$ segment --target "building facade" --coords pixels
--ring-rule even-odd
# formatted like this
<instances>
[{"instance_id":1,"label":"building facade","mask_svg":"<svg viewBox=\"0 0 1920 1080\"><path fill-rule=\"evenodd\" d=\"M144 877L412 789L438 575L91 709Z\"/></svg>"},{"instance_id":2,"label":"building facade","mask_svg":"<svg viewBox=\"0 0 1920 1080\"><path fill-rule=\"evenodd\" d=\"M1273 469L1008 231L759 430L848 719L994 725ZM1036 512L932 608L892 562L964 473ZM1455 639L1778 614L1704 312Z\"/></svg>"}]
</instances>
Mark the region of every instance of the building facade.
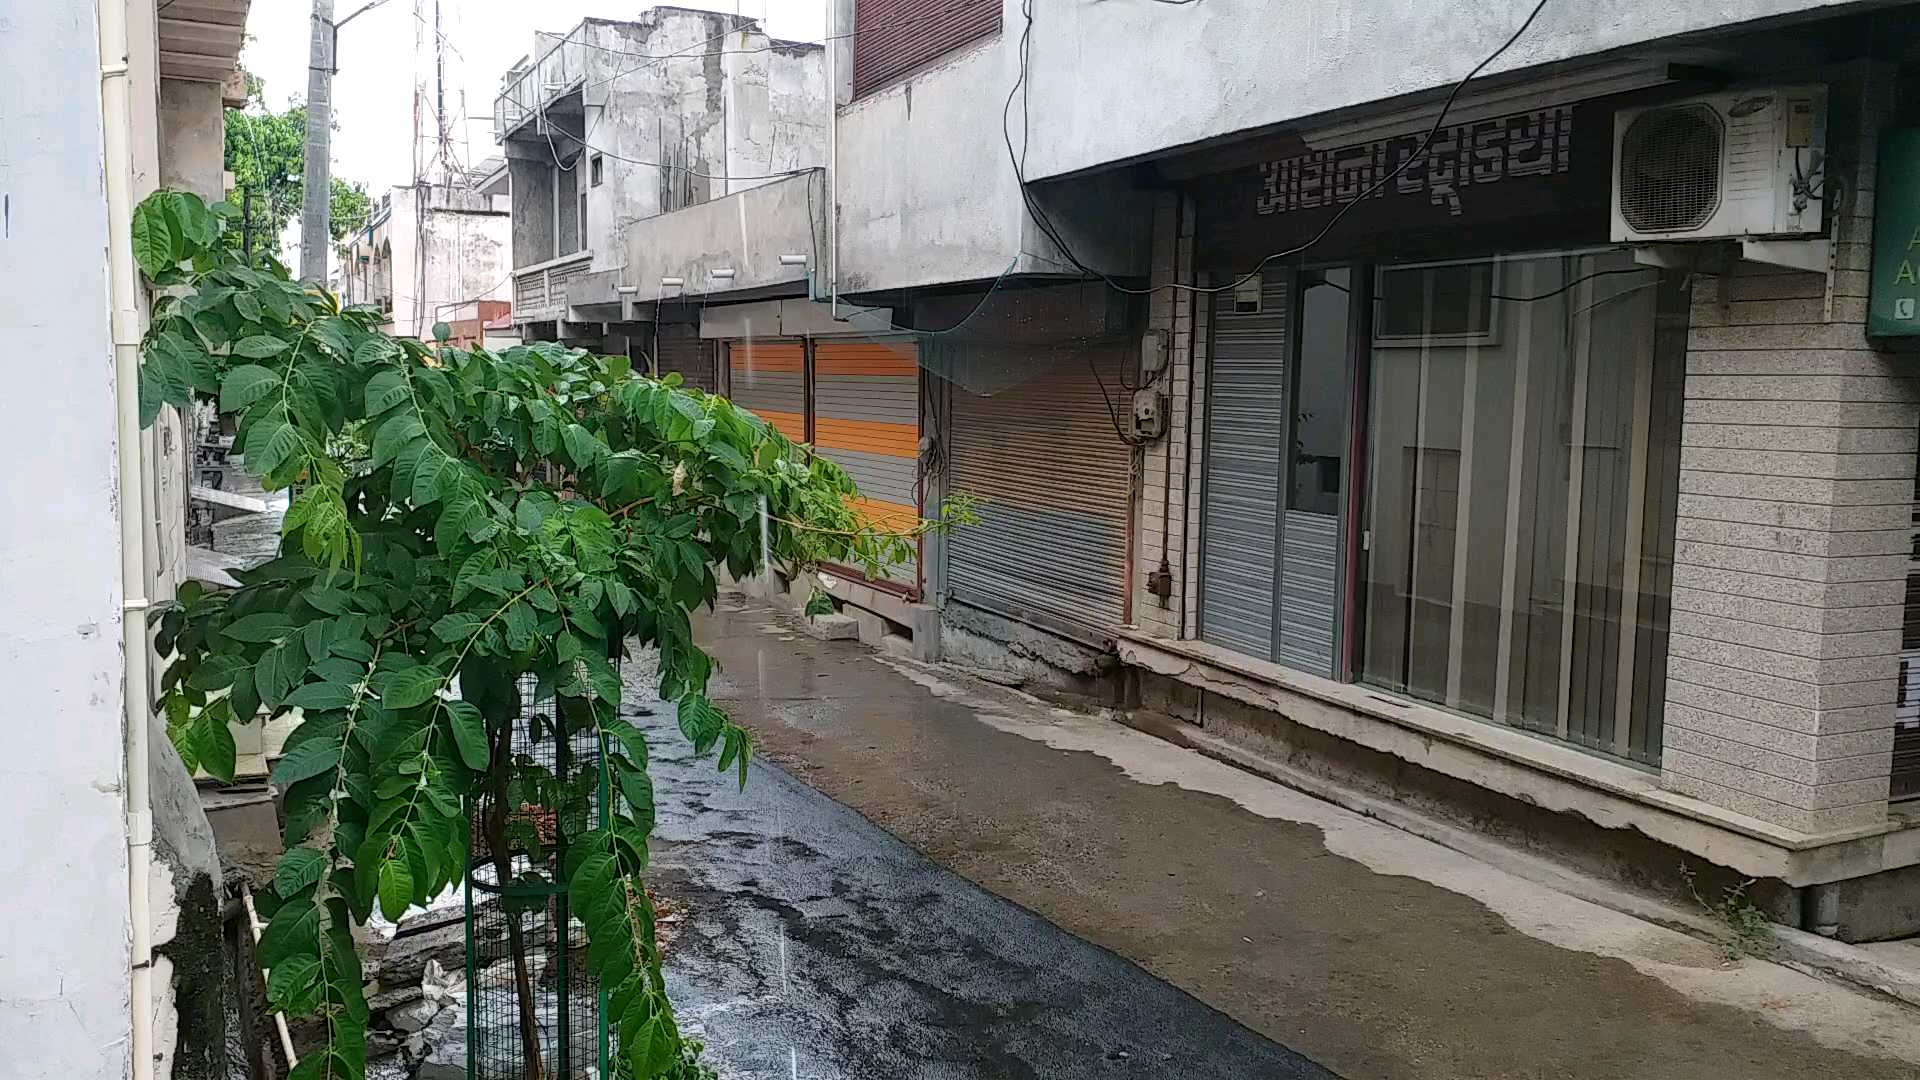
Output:
<instances>
[{"instance_id":1,"label":"building facade","mask_svg":"<svg viewBox=\"0 0 1920 1080\"><path fill-rule=\"evenodd\" d=\"M151 717L149 702L161 671L145 631L148 607L169 598L188 572L184 536L188 448L177 415L141 431L130 396L147 301L132 263L130 207L161 185L222 198L222 97L243 39L247 0L130 0L96 5L29 5L9 10L0 43L0 112L10 123L0 179L7 209L0 272L12 286L0 307L0 327L21 359L7 368L21 407L0 440L21 467L0 519L7 569L0 577L0 663L19 711L10 731L5 800L11 823L0 853L13 870L0 885L0 907L11 916L0 933L0 1040L7 1075L37 1079L225 1076L225 981L221 956L221 877L212 837L190 778Z\"/></svg>"},{"instance_id":2,"label":"building facade","mask_svg":"<svg viewBox=\"0 0 1920 1080\"><path fill-rule=\"evenodd\" d=\"M507 301L510 295L511 215L503 181L504 165L489 170L484 163L471 175L397 186L382 195L367 226L341 245L339 292L346 304L372 304L387 314L386 333L429 340L434 324L447 321L475 303Z\"/></svg>"},{"instance_id":3,"label":"building facade","mask_svg":"<svg viewBox=\"0 0 1920 1080\"><path fill-rule=\"evenodd\" d=\"M914 565L874 580L834 573L828 586L871 632L911 634L915 650L1190 721L1208 751L1317 789L1411 804L1657 890L1679 889L1678 860L1744 881L1776 919L1856 940L1920 931L1920 727L1907 684L1919 389L1896 332L1869 334L1882 140L1917 121L1906 5L1738 0L1709 5L1523 3L1468 19L1440 6L1314 0L1279 30L1254 0L1130 5L844 1L829 30L825 174L755 187L736 205L673 207L615 230L634 249L603 308L567 300L582 340L653 304L680 340L712 342L713 384L850 469L882 513L932 512L954 492L979 498L982 524L924 544ZM1671 179L1685 162L1707 164L1692 188Z\"/></svg>"}]
</instances>

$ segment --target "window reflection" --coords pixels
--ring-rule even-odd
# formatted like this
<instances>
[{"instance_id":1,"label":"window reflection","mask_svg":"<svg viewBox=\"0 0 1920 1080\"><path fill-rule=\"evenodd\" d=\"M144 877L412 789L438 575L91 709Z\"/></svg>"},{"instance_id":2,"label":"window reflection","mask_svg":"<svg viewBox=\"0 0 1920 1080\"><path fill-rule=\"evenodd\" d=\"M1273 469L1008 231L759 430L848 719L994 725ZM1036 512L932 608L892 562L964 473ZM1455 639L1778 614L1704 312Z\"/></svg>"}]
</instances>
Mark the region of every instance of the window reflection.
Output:
<instances>
[{"instance_id":1,"label":"window reflection","mask_svg":"<svg viewBox=\"0 0 1920 1080\"><path fill-rule=\"evenodd\" d=\"M1685 287L1619 252L1387 269L1378 274L1369 423L1368 549L1362 584L1362 678L1395 690L1630 757L1657 762L1678 449L1679 377L1684 345L1658 330L1663 312L1685 313Z\"/></svg>"}]
</instances>

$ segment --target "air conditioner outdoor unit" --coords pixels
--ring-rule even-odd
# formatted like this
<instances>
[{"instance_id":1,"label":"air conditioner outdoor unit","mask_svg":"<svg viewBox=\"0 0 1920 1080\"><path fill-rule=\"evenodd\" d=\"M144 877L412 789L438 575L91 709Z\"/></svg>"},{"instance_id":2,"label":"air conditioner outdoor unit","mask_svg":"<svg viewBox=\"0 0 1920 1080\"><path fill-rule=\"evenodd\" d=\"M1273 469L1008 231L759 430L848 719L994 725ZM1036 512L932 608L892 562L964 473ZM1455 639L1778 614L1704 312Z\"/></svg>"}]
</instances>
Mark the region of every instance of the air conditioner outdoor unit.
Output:
<instances>
[{"instance_id":1,"label":"air conditioner outdoor unit","mask_svg":"<svg viewBox=\"0 0 1920 1080\"><path fill-rule=\"evenodd\" d=\"M1827 189L1825 148L1827 89L1822 85L1805 85L1723 92L1644 108L1620 110L1615 119L1612 238L1616 242L1659 242L1756 237L1794 237L1818 234L1823 226L1823 198Z\"/></svg>"}]
</instances>

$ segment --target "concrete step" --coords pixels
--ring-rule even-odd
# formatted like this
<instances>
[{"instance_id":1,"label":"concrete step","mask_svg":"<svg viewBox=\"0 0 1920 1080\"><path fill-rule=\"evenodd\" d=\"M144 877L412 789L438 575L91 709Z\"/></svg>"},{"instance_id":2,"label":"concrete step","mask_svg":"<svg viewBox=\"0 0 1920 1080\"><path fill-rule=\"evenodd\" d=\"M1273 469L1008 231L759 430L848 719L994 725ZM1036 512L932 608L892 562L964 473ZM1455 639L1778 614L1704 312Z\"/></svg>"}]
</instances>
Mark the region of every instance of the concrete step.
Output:
<instances>
[{"instance_id":1,"label":"concrete step","mask_svg":"<svg viewBox=\"0 0 1920 1080\"><path fill-rule=\"evenodd\" d=\"M856 640L859 636L859 623L853 616L837 613L806 616L802 621L802 626L805 631L814 637L829 641L842 640Z\"/></svg>"}]
</instances>

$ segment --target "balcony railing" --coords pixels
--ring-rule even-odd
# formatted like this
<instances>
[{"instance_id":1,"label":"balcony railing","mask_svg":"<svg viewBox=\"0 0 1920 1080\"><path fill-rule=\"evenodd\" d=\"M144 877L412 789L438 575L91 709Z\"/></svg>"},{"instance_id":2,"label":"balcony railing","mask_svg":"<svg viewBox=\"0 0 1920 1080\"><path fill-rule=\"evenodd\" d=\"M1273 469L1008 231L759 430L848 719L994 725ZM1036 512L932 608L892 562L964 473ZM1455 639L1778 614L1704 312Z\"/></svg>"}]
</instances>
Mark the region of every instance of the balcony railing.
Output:
<instances>
[{"instance_id":1,"label":"balcony railing","mask_svg":"<svg viewBox=\"0 0 1920 1080\"><path fill-rule=\"evenodd\" d=\"M512 316L515 323L562 320L568 317L568 292L573 283L587 272L592 261L591 250L572 253L514 271Z\"/></svg>"},{"instance_id":2,"label":"balcony railing","mask_svg":"<svg viewBox=\"0 0 1920 1080\"><path fill-rule=\"evenodd\" d=\"M592 49L585 43L589 24L583 22L564 37L546 40L546 50L515 80L507 84L496 98L494 113L494 138L504 143L508 134L520 127L559 97L585 81Z\"/></svg>"}]
</instances>

